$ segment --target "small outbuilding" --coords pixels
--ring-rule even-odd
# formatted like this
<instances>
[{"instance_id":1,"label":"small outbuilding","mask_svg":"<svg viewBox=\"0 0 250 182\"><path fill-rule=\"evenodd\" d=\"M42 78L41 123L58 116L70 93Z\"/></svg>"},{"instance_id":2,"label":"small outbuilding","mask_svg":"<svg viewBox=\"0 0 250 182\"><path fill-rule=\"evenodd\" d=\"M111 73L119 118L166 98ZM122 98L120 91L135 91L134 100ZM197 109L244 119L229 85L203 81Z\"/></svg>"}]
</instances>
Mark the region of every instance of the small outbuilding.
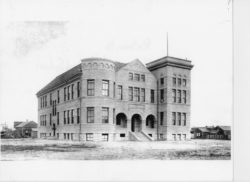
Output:
<instances>
[{"instance_id":1,"label":"small outbuilding","mask_svg":"<svg viewBox=\"0 0 250 182\"><path fill-rule=\"evenodd\" d=\"M27 121L25 122L14 122L15 134L15 135L17 138L20 137L32 137L32 129L37 128L37 126L38 126L36 122L32 121Z\"/></svg>"}]
</instances>

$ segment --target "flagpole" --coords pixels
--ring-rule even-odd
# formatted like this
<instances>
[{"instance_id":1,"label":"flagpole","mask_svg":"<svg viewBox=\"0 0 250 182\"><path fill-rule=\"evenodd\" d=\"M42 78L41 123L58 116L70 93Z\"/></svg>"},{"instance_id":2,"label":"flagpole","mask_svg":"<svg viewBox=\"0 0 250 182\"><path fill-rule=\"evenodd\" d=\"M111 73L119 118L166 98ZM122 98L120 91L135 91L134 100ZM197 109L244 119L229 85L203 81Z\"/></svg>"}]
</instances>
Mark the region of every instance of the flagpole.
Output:
<instances>
[{"instance_id":1,"label":"flagpole","mask_svg":"<svg viewBox=\"0 0 250 182\"><path fill-rule=\"evenodd\" d=\"M166 39L167 43L167 58L168 56L168 31L167 33Z\"/></svg>"}]
</instances>

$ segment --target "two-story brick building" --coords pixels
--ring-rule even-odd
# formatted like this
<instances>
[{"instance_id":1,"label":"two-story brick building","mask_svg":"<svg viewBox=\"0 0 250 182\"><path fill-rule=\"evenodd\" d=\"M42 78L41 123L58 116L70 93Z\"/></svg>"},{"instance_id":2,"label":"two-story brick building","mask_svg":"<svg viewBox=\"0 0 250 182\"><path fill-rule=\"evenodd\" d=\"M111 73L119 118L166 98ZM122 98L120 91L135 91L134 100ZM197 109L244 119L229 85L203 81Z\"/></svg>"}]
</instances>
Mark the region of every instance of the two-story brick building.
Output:
<instances>
[{"instance_id":1,"label":"two-story brick building","mask_svg":"<svg viewBox=\"0 0 250 182\"><path fill-rule=\"evenodd\" d=\"M61 139L72 140L95 141L143 140L185 140L190 138L190 94L191 82L190 71L193 66L190 61L172 57L165 57L151 62L146 66L138 60L131 61L127 64L100 58L93 58L83 59L80 64L58 76L37 93L38 101L38 114L39 120L38 137L55 137Z\"/></svg>"}]
</instances>

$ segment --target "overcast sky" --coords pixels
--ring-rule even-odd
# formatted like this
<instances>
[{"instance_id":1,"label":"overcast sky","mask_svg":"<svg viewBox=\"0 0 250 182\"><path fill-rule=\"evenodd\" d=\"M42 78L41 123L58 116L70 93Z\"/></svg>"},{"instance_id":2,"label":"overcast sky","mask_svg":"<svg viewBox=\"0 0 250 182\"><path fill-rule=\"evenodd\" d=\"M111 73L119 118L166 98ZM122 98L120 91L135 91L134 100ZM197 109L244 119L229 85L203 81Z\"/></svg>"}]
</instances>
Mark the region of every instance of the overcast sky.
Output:
<instances>
[{"instance_id":1,"label":"overcast sky","mask_svg":"<svg viewBox=\"0 0 250 182\"><path fill-rule=\"evenodd\" d=\"M139 1L133 0L121 1L117 0L111 1L80 1L50 0L36 1L26 0L20 1L16 0L10 1L0 0L0 113L0 124L5 122L12 127L14 121L33 120L37 122L37 103L36 92L58 75L79 63L82 58L93 57L102 57L121 62L128 62L137 58L144 63L166 56L166 35L168 31L169 43L169 56L190 59L195 66L192 71L191 126L214 125L231 125L232 119L232 16L231 2L227 0L186 1L148 0Z\"/></svg>"}]
</instances>

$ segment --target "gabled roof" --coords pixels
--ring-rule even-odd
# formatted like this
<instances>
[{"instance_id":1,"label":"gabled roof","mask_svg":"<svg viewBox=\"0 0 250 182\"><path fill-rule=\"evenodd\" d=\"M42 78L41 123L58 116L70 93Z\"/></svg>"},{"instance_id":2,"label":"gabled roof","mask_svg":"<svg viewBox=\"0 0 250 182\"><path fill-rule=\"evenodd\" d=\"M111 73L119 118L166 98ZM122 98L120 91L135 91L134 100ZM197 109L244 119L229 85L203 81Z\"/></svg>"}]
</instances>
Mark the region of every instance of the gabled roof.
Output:
<instances>
[{"instance_id":1,"label":"gabled roof","mask_svg":"<svg viewBox=\"0 0 250 182\"><path fill-rule=\"evenodd\" d=\"M78 64L78 65L63 73L58 76L54 79L48 84L39 91L39 92L35 95L40 96L50 91L51 91L57 87L66 83L70 80L76 77L81 74L81 64Z\"/></svg>"},{"instance_id":2,"label":"gabled roof","mask_svg":"<svg viewBox=\"0 0 250 182\"><path fill-rule=\"evenodd\" d=\"M16 128L37 128L37 123L36 123L33 121L25 121L27 122L23 122L16 126Z\"/></svg>"},{"instance_id":3,"label":"gabled roof","mask_svg":"<svg viewBox=\"0 0 250 182\"><path fill-rule=\"evenodd\" d=\"M207 129L209 128L203 127L198 127L197 129L203 132L209 132L211 131Z\"/></svg>"},{"instance_id":4,"label":"gabled roof","mask_svg":"<svg viewBox=\"0 0 250 182\"><path fill-rule=\"evenodd\" d=\"M67 84L67 82L75 78L76 78L81 75L82 70L81 68L81 64L78 64L78 65L65 72L61 74L55 78L49 83L39 91L38 91L36 95L38 96L38 97L51 91L58 87L59 87L64 84ZM118 61L114 61L108 60L115 64L115 70L116 72L122 68L123 67L127 65L126 63L116 62ZM91 59L103 59L101 58L88 58Z\"/></svg>"},{"instance_id":5,"label":"gabled roof","mask_svg":"<svg viewBox=\"0 0 250 182\"><path fill-rule=\"evenodd\" d=\"M220 128L225 131L231 131L231 127L229 126L218 126L216 127Z\"/></svg>"},{"instance_id":6,"label":"gabled roof","mask_svg":"<svg viewBox=\"0 0 250 182\"><path fill-rule=\"evenodd\" d=\"M117 72L119 70L123 67L127 65L126 63L116 62L114 62L115 66L115 71Z\"/></svg>"}]
</instances>

